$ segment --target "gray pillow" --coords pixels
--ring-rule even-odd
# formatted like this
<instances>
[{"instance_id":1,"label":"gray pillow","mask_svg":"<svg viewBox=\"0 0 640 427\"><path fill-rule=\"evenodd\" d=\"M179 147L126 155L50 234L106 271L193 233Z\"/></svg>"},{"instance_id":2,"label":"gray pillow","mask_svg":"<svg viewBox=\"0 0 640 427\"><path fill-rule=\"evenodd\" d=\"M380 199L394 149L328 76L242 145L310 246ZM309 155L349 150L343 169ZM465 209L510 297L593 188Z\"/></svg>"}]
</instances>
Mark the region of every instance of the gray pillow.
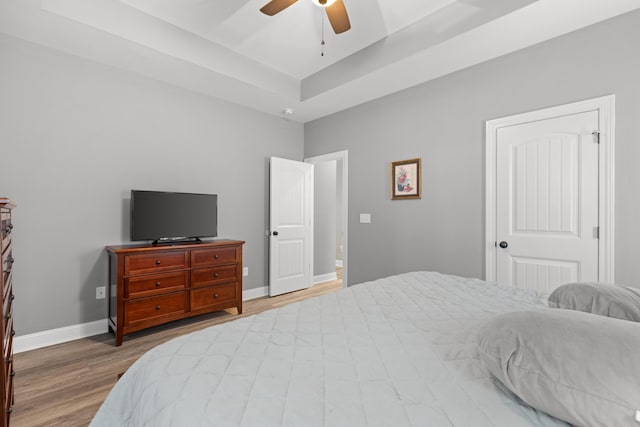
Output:
<instances>
[{"instance_id":1,"label":"gray pillow","mask_svg":"<svg viewBox=\"0 0 640 427\"><path fill-rule=\"evenodd\" d=\"M530 406L571 424L588 427L617 426L640 426L636 420L640 406L640 324L576 311L543 309L536 311L513 312L497 316L481 327L478 336L478 348L480 357L493 377Z\"/></svg>"},{"instance_id":2,"label":"gray pillow","mask_svg":"<svg viewBox=\"0 0 640 427\"><path fill-rule=\"evenodd\" d=\"M570 283L559 287L550 294L548 301L550 307L576 310L620 319L640 322L640 289L625 287L618 285L599 283Z\"/></svg>"}]
</instances>

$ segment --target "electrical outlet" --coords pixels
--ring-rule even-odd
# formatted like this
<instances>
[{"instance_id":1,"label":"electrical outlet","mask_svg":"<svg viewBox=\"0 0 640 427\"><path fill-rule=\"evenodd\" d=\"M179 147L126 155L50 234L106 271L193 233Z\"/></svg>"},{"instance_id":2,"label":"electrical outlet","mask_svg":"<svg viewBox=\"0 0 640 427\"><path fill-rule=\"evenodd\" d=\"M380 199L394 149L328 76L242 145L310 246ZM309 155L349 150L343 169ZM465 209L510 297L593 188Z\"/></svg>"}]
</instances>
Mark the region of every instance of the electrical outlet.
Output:
<instances>
[{"instance_id":1,"label":"electrical outlet","mask_svg":"<svg viewBox=\"0 0 640 427\"><path fill-rule=\"evenodd\" d=\"M100 287L96 287L96 299L105 299L106 295L106 287L104 286L98 286Z\"/></svg>"},{"instance_id":2,"label":"electrical outlet","mask_svg":"<svg viewBox=\"0 0 640 427\"><path fill-rule=\"evenodd\" d=\"M249 271L248 267L243 267L243 276L245 276L245 277L249 275Z\"/></svg>"}]
</instances>

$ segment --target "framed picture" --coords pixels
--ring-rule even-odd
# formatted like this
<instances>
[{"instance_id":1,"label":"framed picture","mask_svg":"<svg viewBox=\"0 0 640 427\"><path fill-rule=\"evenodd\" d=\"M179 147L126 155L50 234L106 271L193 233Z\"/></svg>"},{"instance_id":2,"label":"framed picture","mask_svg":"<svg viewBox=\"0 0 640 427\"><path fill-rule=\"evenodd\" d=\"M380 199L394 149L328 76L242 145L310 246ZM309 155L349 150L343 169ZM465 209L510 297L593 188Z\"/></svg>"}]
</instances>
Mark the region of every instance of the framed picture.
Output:
<instances>
[{"instance_id":1,"label":"framed picture","mask_svg":"<svg viewBox=\"0 0 640 427\"><path fill-rule=\"evenodd\" d=\"M421 158L391 162L391 187L392 200L413 199L421 199Z\"/></svg>"}]
</instances>

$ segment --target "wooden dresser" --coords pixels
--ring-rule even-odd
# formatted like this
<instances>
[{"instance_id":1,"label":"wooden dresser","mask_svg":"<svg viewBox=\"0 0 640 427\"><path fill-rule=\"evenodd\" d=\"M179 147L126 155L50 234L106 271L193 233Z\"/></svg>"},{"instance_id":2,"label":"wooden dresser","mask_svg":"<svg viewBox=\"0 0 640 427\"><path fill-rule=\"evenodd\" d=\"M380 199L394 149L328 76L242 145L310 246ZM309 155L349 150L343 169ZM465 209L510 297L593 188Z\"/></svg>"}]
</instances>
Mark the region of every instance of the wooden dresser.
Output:
<instances>
[{"instance_id":1,"label":"wooden dresser","mask_svg":"<svg viewBox=\"0 0 640 427\"><path fill-rule=\"evenodd\" d=\"M0 248L2 263L2 272L0 282L1 296L3 303L3 314L0 329L2 348L2 367L0 371L0 384L2 399L3 416L1 417L0 426L8 426L14 402L13 385L13 378L15 374L13 367L13 354L12 343L15 332L13 328L12 305L14 298L12 286L12 268L14 262L12 244L12 210L16 205L7 198L0 198L1 234Z\"/></svg>"},{"instance_id":2,"label":"wooden dresser","mask_svg":"<svg viewBox=\"0 0 640 427\"><path fill-rule=\"evenodd\" d=\"M242 314L242 249L243 241L229 240L216 240L211 242L171 245L138 245L108 246L109 262L109 284L108 291L109 313L109 327L114 331L116 346L120 346L124 335L161 324L196 315L236 307L238 314Z\"/></svg>"}]
</instances>

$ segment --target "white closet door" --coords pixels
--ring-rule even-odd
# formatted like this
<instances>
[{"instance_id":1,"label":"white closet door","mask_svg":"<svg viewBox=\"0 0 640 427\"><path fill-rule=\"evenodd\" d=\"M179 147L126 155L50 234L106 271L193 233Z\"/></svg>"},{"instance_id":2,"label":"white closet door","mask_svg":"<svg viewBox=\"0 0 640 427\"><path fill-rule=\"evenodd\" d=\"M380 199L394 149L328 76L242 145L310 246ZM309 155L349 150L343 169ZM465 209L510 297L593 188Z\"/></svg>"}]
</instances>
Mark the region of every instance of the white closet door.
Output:
<instances>
[{"instance_id":1,"label":"white closet door","mask_svg":"<svg viewBox=\"0 0 640 427\"><path fill-rule=\"evenodd\" d=\"M575 281L598 281L598 144L593 132L598 130L598 111L581 113L500 128L497 133L496 184L497 278L498 282L521 288L530 288L545 292L551 291L562 284Z\"/></svg>"}]
</instances>

